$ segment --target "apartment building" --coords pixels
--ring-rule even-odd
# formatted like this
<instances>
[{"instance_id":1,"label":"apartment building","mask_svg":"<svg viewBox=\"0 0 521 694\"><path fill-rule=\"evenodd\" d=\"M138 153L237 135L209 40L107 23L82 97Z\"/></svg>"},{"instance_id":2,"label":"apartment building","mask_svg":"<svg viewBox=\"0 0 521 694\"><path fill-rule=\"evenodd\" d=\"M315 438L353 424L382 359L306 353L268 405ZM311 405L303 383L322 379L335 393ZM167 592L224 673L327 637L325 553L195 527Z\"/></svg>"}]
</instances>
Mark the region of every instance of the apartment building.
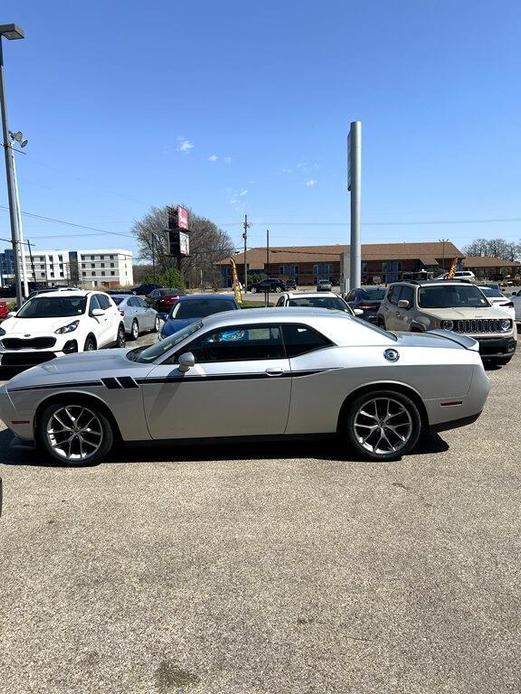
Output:
<instances>
[{"instance_id":1,"label":"apartment building","mask_svg":"<svg viewBox=\"0 0 521 694\"><path fill-rule=\"evenodd\" d=\"M132 251L117 248L80 250L75 251L63 250L42 250L34 248L31 253L26 253L25 258L28 281L50 286L57 285L76 285L88 288L98 287L113 288L121 286L128 286L133 284ZM0 254L0 268L2 272L1 283L6 284L13 281L14 275L12 249L6 249L4 253Z\"/></svg>"}]
</instances>

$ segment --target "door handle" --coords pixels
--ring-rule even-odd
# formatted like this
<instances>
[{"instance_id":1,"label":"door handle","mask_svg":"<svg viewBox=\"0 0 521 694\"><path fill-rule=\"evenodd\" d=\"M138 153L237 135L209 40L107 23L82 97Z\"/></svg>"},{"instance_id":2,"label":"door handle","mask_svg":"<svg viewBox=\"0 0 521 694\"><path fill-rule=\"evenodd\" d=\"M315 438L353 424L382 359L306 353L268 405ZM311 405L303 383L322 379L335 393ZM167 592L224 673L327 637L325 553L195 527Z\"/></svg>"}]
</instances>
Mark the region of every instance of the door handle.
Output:
<instances>
[{"instance_id":1,"label":"door handle","mask_svg":"<svg viewBox=\"0 0 521 694\"><path fill-rule=\"evenodd\" d=\"M396 311L395 313L396 317L400 317L401 315L399 311Z\"/></svg>"},{"instance_id":2,"label":"door handle","mask_svg":"<svg viewBox=\"0 0 521 694\"><path fill-rule=\"evenodd\" d=\"M279 376L283 374L285 370L279 367L280 368L269 368L265 370L266 374L271 377L275 376Z\"/></svg>"}]
</instances>

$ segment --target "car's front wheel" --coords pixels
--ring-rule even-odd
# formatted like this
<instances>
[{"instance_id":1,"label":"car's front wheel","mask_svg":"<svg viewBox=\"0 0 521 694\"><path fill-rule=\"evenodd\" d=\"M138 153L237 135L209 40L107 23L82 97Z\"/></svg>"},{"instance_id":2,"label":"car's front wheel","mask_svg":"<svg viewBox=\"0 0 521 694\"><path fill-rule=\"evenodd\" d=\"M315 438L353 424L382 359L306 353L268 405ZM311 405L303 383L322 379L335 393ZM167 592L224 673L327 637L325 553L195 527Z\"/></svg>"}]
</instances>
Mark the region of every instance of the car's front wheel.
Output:
<instances>
[{"instance_id":1,"label":"car's front wheel","mask_svg":"<svg viewBox=\"0 0 521 694\"><path fill-rule=\"evenodd\" d=\"M97 348L97 346L95 338L91 335L89 335L86 339L85 343L84 344L84 351L95 351Z\"/></svg>"},{"instance_id":2,"label":"car's front wheel","mask_svg":"<svg viewBox=\"0 0 521 694\"><path fill-rule=\"evenodd\" d=\"M413 449L417 442L421 432L422 423L418 408L412 399L402 393L388 390L376 390L357 397L348 407L340 423L339 430L340 436L347 439L349 444L364 458L377 461L395 460Z\"/></svg>"},{"instance_id":3,"label":"car's front wheel","mask_svg":"<svg viewBox=\"0 0 521 694\"><path fill-rule=\"evenodd\" d=\"M114 441L114 436L110 422L104 414L93 404L87 404L63 401L54 403L45 408L41 415L37 424L38 439L46 452L52 459L65 465L77 466L93 464L100 461L109 453Z\"/></svg>"},{"instance_id":4,"label":"car's front wheel","mask_svg":"<svg viewBox=\"0 0 521 694\"><path fill-rule=\"evenodd\" d=\"M159 316L156 316L153 329L153 332L159 332L161 324L161 320L160 320Z\"/></svg>"}]
</instances>

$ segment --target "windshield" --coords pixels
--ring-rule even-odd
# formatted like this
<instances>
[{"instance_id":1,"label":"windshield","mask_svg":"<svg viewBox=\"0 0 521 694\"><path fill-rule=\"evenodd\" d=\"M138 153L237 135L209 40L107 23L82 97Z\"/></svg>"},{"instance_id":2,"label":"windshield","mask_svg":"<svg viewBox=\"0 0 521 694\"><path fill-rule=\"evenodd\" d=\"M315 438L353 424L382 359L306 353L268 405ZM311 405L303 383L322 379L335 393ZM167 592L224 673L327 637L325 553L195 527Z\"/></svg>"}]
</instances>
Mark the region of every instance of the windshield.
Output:
<instances>
[{"instance_id":1,"label":"windshield","mask_svg":"<svg viewBox=\"0 0 521 694\"><path fill-rule=\"evenodd\" d=\"M234 302L226 299L218 300L200 299L202 300L193 300L183 301L177 304L170 314L170 318L175 319L183 319L202 318L217 313L235 309Z\"/></svg>"},{"instance_id":2,"label":"windshield","mask_svg":"<svg viewBox=\"0 0 521 694\"><path fill-rule=\"evenodd\" d=\"M17 318L51 318L77 316L85 313L87 298L84 296L70 296L56 295L58 296L46 297L36 296L25 303L17 313Z\"/></svg>"},{"instance_id":3,"label":"windshield","mask_svg":"<svg viewBox=\"0 0 521 694\"><path fill-rule=\"evenodd\" d=\"M131 360L143 363L151 363L188 337L199 330L202 326L202 322L198 322L189 325L183 329L166 338L155 343L146 349L140 352L137 358L131 356L132 352L127 355Z\"/></svg>"},{"instance_id":4,"label":"windshield","mask_svg":"<svg viewBox=\"0 0 521 694\"><path fill-rule=\"evenodd\" d=\"M328 296L324 297L316 296L311 297L293 298L289 299L288 306L299 307L313 307L339 310L351 313L348 307L343 300L338 297Z\"/></svg>"},{"instance_id":5,"label":"windshield","mask_svg":"<svg viewBox=\"0 0 521 694\"><path fill-rule=\"evenodd\" d=\"M497 289L493 287L480 287L481 291L488 297L500 298L504 298L504 295Z\"/></svg>"},{"instance_id":6,"label":"windshield","mask_svg":"<svg viewBox=\"0 0 521 694\"><path fill-rule=\"evenodd\" d=\"M437 308L466 307L475 308L488 306L489 305L486 299L478 288L471 285L450 285L424 286L420 288L418 302L419 306L423 308Z\"/></svg>"},{"instance_id":7,"label":"windshield","mask_svg":"<svg viewBox=\"0 0 521 694\"><path fill-rule=\"evenodd\" d=\"M365 289L361 290L360 295L362 299L373 301L382 301L385 296L386 290L381 288L377 288L373 289Z\"/></svg>"}]
</instances>

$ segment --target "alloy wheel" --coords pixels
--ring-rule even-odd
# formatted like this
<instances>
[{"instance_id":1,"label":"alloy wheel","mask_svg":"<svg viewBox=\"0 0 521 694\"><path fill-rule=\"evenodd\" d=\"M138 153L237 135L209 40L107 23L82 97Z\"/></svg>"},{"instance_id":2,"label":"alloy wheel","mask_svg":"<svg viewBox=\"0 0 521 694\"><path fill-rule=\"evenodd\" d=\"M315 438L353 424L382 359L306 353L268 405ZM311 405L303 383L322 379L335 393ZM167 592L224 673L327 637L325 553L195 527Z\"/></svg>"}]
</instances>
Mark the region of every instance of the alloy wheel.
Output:
<instances>
[{"instance_id":1,"label":"alloy wheel","mask_svg":"<svg viewBox=\"0 0 521 694\"><path fill-rule=\"evenodd\" d=\"M396 399L388 397L377 397L366 400L358 409L353 420L353 425L355 436L360 446L373 455L381 455L398 454L406 447L414 431L413 419L408 409L403 403Z\"/></svg>"},{"instance_id":2,"label":"alloy wheel","mask_svg":"<svg viewBox=\"0 0 521 694\"><path fill-rule=\"evenodd\" d=\"M139 327L137 321L133 321L131 331L131 335L133 340L137 340L139 336Z\"/></svg>"},{"instance_id":3,"label":"alloy wheel","mask_svg":"<svg viewBox=\"0 0 521 694\"><path fill-rule=\"evenodd\" d=\"M72 463L78 463L86 461L96 455L102 445L104 437L104 432L101 420L95 412L82 405L67 405L58 409L50 416L46 428L46 434L48 443L57 457Z\"/></svg>"}]
</instances>

